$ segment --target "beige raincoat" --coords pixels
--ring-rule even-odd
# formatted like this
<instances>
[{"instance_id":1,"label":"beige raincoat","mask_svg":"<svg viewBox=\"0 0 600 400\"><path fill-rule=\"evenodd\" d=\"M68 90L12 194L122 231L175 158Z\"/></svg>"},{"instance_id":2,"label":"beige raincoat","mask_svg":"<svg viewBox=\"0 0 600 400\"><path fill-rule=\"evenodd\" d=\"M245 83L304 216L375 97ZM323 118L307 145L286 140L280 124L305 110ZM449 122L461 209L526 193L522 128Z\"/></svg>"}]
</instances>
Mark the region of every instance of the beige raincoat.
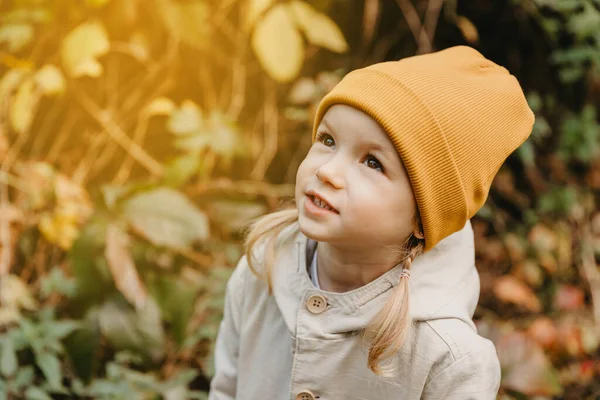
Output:
<instances>
[{"instance_id":1,"label":"beige raincoat","mask_svg":"<svg viewBox=\"0 0 600 400\"><path fill-rule=\"evenodd\" d=\"M211 385L210 400L238 399L243 400L273 399L328 400L419 400L490 400L496 398L500 381L500 366L493 343L477 334L472 318L479 296L480 282L474 263L474 245L471 225L468 221L462 230L446 238L433 249L417 258L413 264L410 279L411 313L414 323L413 334L395 358L397 369L394 378L380 378L367 368L365 344L359 332L381 308L399 279L400 267L396 267L372 282L358 289L343 293L325 292L314 287L307 273L307 260L311 259L316 244L295 230L291 240L283 245L274 270L274 295L267 294L266 285L252 274L245 259L241 260L228 283L225 310L216 345L215 361L216 373Z\"/></svg>"}]
</instances>

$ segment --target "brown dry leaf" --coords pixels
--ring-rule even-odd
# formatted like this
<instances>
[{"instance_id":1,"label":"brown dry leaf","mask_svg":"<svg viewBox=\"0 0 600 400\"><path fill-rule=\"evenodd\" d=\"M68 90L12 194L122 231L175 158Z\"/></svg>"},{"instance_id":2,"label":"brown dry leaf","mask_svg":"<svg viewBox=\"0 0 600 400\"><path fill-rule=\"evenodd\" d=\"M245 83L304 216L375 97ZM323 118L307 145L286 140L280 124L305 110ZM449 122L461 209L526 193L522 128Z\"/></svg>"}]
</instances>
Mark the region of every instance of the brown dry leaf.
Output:
<instances>
[{"instance_id":1,"label":"brown dry leaf","mask_svg":"<svg viewBox=\"0 0 600 400\"><path fill-rule=\"evenodd\" d=\"M497 352L499 357L503 372L503 387L509 389L517 391L529 396L553 396L560 395L563 391L559 381L558 375L539 344L522 332L513 332L506 335L496 343Z\"/></svg>"},{"instance_id":2,"label":"brown dry leaf","mask_svg":"<svg viewBox=\"0 0 600 400\"><path fill-rule=\"evenodd\" d=\"M494 263L499 263L505 261L507 257L507 253L505 247L503 243L500 239L496 238L491 238L486 241L485 249L484 247L483 253L485 256L485 258Z\"/></svg>"},{"instance_id":3,"label":"brown dry leaf","mask_svg":"<svg viewBox=\"0 0 600 400\"><path fill-rule=\"evenodd\" d=\"M540 267L535 261L531 260L524 260L523 262L519 262L513 269L511 272L520 279L524 281L529 285L535 288L539 288L542 284L544 279L544 276Z\"/></svg>"},{"instance_id":4,"label":"brown dry leaf","mask_svg":"<svg viewBox=\"0 0 600 400\"><path fill-rule=\"evenodd\" d=\"M593 381L595 373L595 362L592 360L586 360L579 362L571 363L564 367L560 371L560 378L564 385L589 385Z\"/></svg>"},{"instance_id":5,"label":"brown dry leaf","mask_svg":"<svg viewBox=\"0 0 600 400\"><path fill-rule=\"evenodd\" d=\"M533 291L520 280L513 276L507 275L498 278L493 286L494 294L502 301L515 304L525 308L530 311L537 312L541 311L541 303Z\"/></svg>"},{"instance_id":6,"label":"brown dry leaf","mask_svg":"<svg viewBox=\"0 0 600 400\"><path fill-rule=\"evenodd\" d=\"M503 237L504 244L508 252L510 258L513 262L517 262L521 261L525 258L526 254L526 244L520 237L513 233L509 233Z\"/></svg>"},{"instance_id":7,"label":"brown dry leaf","mask_svg":"<svg viewBox=\"0 0 600 400\"><path fill-rule=\"evenodd\" d=\"M129 236L113 223L107 226L106 237L106 243L105 256L116 286L126 299L139 310L143 308L147 300L147 294L144 286L140 279L132 256L129 250Z\"/></svg>"},{"instance_id":8,"label":"brown dry leaf","mask_svg":"<svg viewBox=\"0 0 600 400\"><path fill-rule=\"evenodd\" d=\"M563 284L558 286L554 298L554 308L558 310L571 311L579 309L584 306L584 293L581 289L577 287L572 285Z\"/></svg>"},{"instance_id":9,"label":"brown dry leaf","mask_svg":"<svg viewBox=\"0 0 600 400\"><path fill-rule=\"evenodd\" d=\"M539 318L538 318L530 325L528 329L527 334L544 348L549 349L553 347L556 343L557 337L557 329L555 323L549 318L544 316Z\"/></svg>"},{"instance_id":10,"label":"brown dry leaf","mask_svg":"<svg viewBox=\"0 0 600 400\"><path fill-rule=\"evenodd\" d=\"M479 39L478 31L474 24L467 18L463 16L458 16L456 22L457 25L466 40L471 44L477 44Z\"/></svg>"},{"instance_id":11,"label":"brown dry leaf","mask_svg":"<svg viewBox=\"0 0 600 400\"><path fill-rule=\"evenodd\" d=\"M550 253L544 252L540 252L542 253L538 253L537 258L539 265L545 269L549 275L554 275L557 270L558 264L555 257Z\"/></svg>"},{"instance_id":12,"label":"brown dry leaf","mask_svg":"<svg viewBox=\"0 0 600 400\"><path fill-rule=\"evenodd\" d=\"M561 352L573 357L577 357L586 353L585 352L582 340L581 331L578 325L578 322L571 319L566 319L559 322L557 326L558 332L560 339L559 343Z\"/></svg>"},{"instance_id":13,"label":"brown dry leaf","mask_svg":"<svg viewBox=\"0 0 600 400\"><path fill-rule=\"evenodd\" d=\"M558 267L564 270L569 269L571 265L573 260L573 256L572 252L573 246L572 242L573 234L570 226L566 224L562 223L559 227L558 241L557 246L557 259Z\"/></svg>"},{"instance_id":14,"label":"brown dry leaf","mask_svg":"<svg viewBox=\"0 0 600 400\"><path fill-rule=\"evenodd\" d=\"M17 207L11 204L6 204L0 205L0 220L4 221L15 222L19 222L23 221L24 217L23 212Z\"/></svg>"},{"instance_id":15,"label":"brown dry leaf","mask_svg":"<svg viewBox=\"0 0 600 400\"><path fill-rule=\"evenodd\" d=\"M530 230L528 239L531 245L539 252L550 252L554 251L557 247L558 240L556 232L550 228L546 226L541 224L537 224Z\"/></svg>"}]
</instances>

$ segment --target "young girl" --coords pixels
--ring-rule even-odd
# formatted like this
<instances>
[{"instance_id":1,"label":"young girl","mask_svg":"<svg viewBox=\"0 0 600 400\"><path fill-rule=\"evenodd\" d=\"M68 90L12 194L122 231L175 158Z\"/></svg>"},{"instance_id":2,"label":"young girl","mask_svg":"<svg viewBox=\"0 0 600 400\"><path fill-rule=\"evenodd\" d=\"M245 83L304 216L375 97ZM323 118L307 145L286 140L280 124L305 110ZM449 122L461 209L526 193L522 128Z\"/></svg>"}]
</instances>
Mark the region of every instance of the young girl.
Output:
<instances>
[{"instance_id":1,"label":"young girl","mask_svg":"<svg viewBox=\"0 0 600 400\"><path fill-rule=\"evenodd\" d=\"M472 318L479 296L479 279L474 263L473 234L469 220L485 203L492 180L505 159L529 136L534 120L517 79L470 47L455 47L440 52L378 64L349 73L323 100L318 108L313 134L313 145L299 168L296 181L295 208L268 215L254 224L247 238L247 250L228 283L224 316L216 344L216 370L209 399L400 400L495 399L500 384L500 366L493 343L477 335Z\"/></svg>"}]
</instances>

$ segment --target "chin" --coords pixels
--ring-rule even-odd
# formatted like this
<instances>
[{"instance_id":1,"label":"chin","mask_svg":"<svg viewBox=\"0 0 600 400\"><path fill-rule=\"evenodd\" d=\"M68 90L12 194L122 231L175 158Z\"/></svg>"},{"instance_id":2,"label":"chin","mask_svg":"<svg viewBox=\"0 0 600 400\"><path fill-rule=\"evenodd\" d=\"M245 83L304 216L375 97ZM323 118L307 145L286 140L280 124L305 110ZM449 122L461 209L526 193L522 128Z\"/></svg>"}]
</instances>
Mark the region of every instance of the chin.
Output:
<instances>
[{"instance_id":1,"label":"chin","mask_svg":"<svg viewBox=\"0 0 600 400\"><path fill-rule=\"evenodd\" d=\"M323 226L316 226L317 224L315 222L303 217L300 215L298 222L300 232L306 237L315 241L322 242L330 242L332 238L330 230Z\"/></svg>"}]
</instances>

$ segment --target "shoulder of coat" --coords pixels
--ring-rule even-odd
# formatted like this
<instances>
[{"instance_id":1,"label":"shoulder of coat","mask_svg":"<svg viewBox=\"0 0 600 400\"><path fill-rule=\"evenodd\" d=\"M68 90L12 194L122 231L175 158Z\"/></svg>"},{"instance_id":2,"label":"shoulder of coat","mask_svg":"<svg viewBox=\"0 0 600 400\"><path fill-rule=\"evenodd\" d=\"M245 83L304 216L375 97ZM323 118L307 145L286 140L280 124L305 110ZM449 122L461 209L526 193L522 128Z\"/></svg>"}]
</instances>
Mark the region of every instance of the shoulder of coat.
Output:
<instances>
[{"instance_id":1,"label":"shoulder of coat","mask_svg":"<svg viewBox=\"0 0 600 400\"><path fill-rule=\"evenodd\" d=\"M454 361L472 352L487 351L495 349L493 343L489 340L479 335L475 329L470 325L459 319L453 318L448 318L444 319L432 320L422 322L424 329L429 331L428 340L430 346L435 344L439 351L447 353L449 361Z\"/></svg>"}]
</instances>

